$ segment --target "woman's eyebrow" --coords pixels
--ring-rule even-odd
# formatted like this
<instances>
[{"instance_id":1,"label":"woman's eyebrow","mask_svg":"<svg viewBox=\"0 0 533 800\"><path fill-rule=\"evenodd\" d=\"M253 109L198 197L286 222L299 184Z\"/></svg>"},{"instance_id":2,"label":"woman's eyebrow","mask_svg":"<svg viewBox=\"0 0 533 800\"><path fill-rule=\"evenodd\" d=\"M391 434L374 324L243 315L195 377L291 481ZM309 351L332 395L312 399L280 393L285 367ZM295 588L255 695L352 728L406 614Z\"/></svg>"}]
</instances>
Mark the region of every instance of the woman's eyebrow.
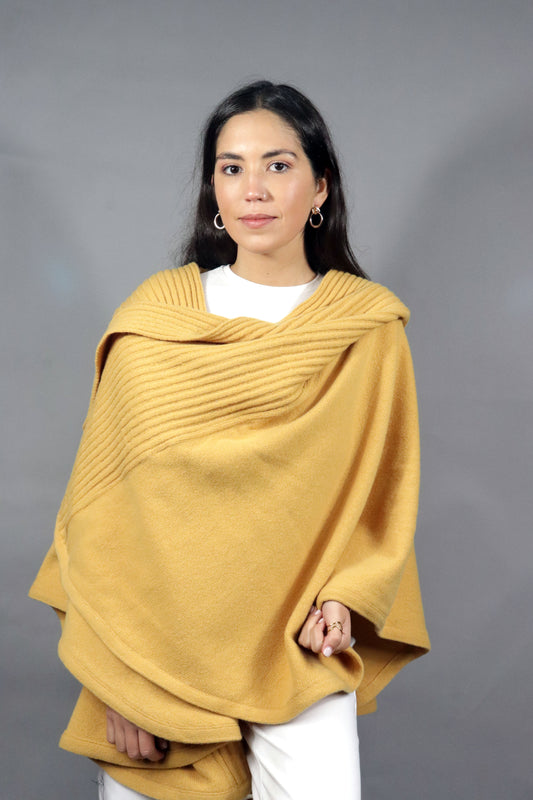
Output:
<instances>
[{"instance_id":1,"label":"woman's eyebrow","mask_svg":"<svg viewBox=\"0 0 533 800\"><path fill-rule=\"evenodd\" d=\"M277 149L275 150L269 151L263 154L262 158L266 159L283 155L287 155L291 156L296 159L298 158L297 154L292 151L284 149ZM224 152L216 155L216 160L235 160L240 161L244 160L242 156L238 154L230 152Z\"/></svg>"},{"instance_id":2,"label":"woman's eyebrow","mask_svg":"<svg viewBox=\"0 0 533 800\"><path fill-rule=\"evenodd\" d=\"M243 160L243 157L237 154L229 152L223 152L216 156L216 160L226 160L224 159L233 160Z\"/></svg>"},{"instance_id":3,"label":"woman's eyebrow","mask_svg":"<svg viewBox=\"0 0 533 800\"><path fill-rule=\"evenodd\" d=\"M278 150L273 150L266 153L263 156L264 159L270 158L282 155L289 155L297 159L298 157L296 153L292 151L285 149L276 149Z\"/></svg>"}]
</instances>

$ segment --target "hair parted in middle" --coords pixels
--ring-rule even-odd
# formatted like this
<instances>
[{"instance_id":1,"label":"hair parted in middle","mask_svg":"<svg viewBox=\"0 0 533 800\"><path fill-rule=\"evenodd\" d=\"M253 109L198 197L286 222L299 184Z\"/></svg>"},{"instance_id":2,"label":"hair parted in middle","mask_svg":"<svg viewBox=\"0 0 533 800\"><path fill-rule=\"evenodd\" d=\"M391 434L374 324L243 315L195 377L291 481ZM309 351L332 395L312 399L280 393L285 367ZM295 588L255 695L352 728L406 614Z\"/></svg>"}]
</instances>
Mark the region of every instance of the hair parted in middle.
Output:
<instances>
[{"instance_id":1,"label":"hair parted in middle","mask_svg":"<svg viewBox=\"0 0 533 800\"><path fill-rule=\"evenodd\" d=\"M317 229L307 224L304 233L304 250L309 265L315 273L324 274L332 268L367 278L357 261L348 241L346 206L338 161L328 128L319 111L308 98L293 86L261 80L246 85L227 96L214 110L205 124L201 142L200 184L195 217L191 233L183 248L182 263L194 261L202 268L209 269L236 261L237 245L224 230L217 230L212 222L218 210L212 179L215 167L217 140L224 125L232 116L260 109L268 110L276 114L294 130L308 159L316 179L327 177L329 194L321 208L325 222Z\"/></svg>"}]
</instances>

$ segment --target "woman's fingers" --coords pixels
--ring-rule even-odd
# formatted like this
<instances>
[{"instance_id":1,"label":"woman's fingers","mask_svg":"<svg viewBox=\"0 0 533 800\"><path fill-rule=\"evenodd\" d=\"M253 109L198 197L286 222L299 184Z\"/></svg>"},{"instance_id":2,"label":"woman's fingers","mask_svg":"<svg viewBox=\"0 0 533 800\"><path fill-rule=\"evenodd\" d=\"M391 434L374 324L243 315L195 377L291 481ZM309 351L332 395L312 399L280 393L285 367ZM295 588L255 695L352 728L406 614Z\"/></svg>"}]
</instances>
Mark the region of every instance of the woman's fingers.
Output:
<instances>
[{"instance_id":1,"label":"woman's fingers","mask_svg":"<svg viewBox=\"0 0 533 800\"><path fill-rule=\"evenodd\" d=\"M323 620L321 612L313 606L310 611L306 620L303 625L299 635L298 642L304 648L313 650L313 652L319 652L321 643L323 639Z\"/></svg>"},{"instance_id":2,"label":"woman's fingers","mask_svg":"<svg viewBox=\"0 0 533 800\"><path fill-rule=\"evenodd\" d=\"M139 742L139 732L137 728L130 723L124 724L124 728L126 747L126 751L129 758L133 760L140 760L142 757Z\"/></svg>"},{"instance_id":3,"label":"woman's fingers","mask_svg":"<svg viewBox=\"0 0 533 800\"><path fill-rule=\"evenodd\" d=\"M321 652L327 657L345 650L349 647L351 639L351 621L349 609L338 601L326 601L321 605L323 609L319 610L312 606L298 638L298 642L301 646L311 650L316 653Z\"/></svg>"},{"instance_id":4,"label":"woman's fingers","mask_svg":"<svg viewBox=\"0 0 533 800\"><path fill-rule=\"evenodd\" d=\"M325 625L324 620L321 613L316 623L312 629L310 635L310 641L311 643L310 648L313 652L318 653L321 651L324 640L325 630Z\"/></svg>"},{"instance_id":5,"label":"woman's fingers","mask_svg":"<svg viewBox=\"0 0 533 800\"><path fill-rule=\"evenodd\" d=\"M337 601L325 601L322 606L326 633L322 647L322 651L324 655L329 656L334 653L341 652L347 648L351 640L351 621L349 609Z\"/></svg>"},{"instance_id":6,"label":"woman's fingers","mask_svg":"<svg viewBox=\"0 0 533 800\"><path fill-rule=\"evenodd\" d=\"M329 656L334 653L341 652L343 648L342 645L344 636L339 629L335 628L327 632L327 626L326 628L327 633L323 640L322 647L322 652L325 656Z\"/></svg>"},{"instance_id":7,"label":"woman's fingers","mask_svg":"<svg viewBox=\"0 0 533 800\"><path fill-rule=\"evenodd\" d=\"M106 711L106 733L108 742L112 744L116 743L115 737L115 733L114 724L111 712L111 709L107 708Z\"/></svg>"},{"instance_id":8,"label":"woman's fingers","mask_svg":"<svg viewBox=\"0 0 533 800\"><path fill-rule=\"evenodd\" d=\"M114 745L119 752L126 752L126 738L123 723L125 720L116 712L112 709L108 708L106 710L106 717L107 737L109 742Z\"/></svg>"},{"instance_id":9,"label":"woman's fingers","mask_svg":"<svg viewBox=\"0 0 533 800\"><path fill-rule=\"evenodd\" d=\"M168 744L164 739L156 739L154 735L140 728L129 721L112 709L107 708L106 715L107 738L110 743L115 745L116 749L122 753L127 753L128 757L134 760L146 759L153 762L161 761L165 756Z\"/></svg>"},{"instance_id":10,"label":"woman's fingers","mask_svg":"<svg viewBox=\"0 0 533 800\"><path fill-rule=\"evenodd\" d=\"M141 729L138 729L138 743L141 758L146 759L152 762L158 762L164 757L164 753L159 750L156 745L155 737L151 734Z\"/></svg>"}]
</instances>

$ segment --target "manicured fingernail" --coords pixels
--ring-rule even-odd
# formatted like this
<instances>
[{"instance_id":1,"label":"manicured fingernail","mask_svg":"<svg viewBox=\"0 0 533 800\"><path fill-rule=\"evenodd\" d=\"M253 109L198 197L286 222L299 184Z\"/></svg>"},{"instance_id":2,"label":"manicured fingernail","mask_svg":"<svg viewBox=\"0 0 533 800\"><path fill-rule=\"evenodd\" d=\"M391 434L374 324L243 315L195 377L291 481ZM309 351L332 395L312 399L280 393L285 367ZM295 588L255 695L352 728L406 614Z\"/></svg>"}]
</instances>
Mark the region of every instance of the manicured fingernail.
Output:
<instances>
[{"instance_id":1,"label":"manicured fingernail","mask_svg":"<svg viewBox=\"0 0 533 800\"><path fill-rule=\"evenodd\" d=\"M320 609L316 609L314 612L315 615L319 615L321 612L321 610Z\"/></svg>"},{"instance_id":2,"label":"manicured fingernail","mask_svg":"<svg viewBox=\"0 0 533 800\"><path fill-rule=\"evenodd\" d=\"M321 618L318 620L318 624L321 624L323 622L323 618Z\"/></svg>"},{"instance_id":3,"label":"manicured fingernail","mask_svg":"<svg viewBox=\"0 0 533 800\"><path fill-rule=\"evenodd\" d=\"M332 649L330 646L326 647L322 654L327 657L330 657L332 653Z\"/></svg>"}]
</instances>

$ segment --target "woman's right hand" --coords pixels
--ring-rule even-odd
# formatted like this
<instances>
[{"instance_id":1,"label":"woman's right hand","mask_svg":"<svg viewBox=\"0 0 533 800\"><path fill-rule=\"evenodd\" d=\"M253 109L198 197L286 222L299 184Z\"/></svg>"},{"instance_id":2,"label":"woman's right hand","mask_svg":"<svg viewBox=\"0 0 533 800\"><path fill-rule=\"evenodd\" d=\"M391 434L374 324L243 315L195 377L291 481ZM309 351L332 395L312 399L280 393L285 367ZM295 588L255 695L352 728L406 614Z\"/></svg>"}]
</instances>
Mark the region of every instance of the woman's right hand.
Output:
<instances>
[{"instance_id":1,"label":"woman's right hand","mask_svg":"<svg viewBox=\"0 0 533 800\"><path fill-rule=\"evenodd\" d=\"M131 723L111 708L106 707L107 737L109 743L114 744L117 750L122 753L126 753L131 759L136 761L145 759L155 763L163 760L169 747L168 741L155 736Z\"/></svg>"},{"instance_id":2,"label":"woman's right hand","mask_svg":"<svg viewBox=\"0 0 533 800\"><path fill-rule=\"evenodd\" d=\"M313 604L299 634L298 643L303 647L317 653L321 652L326 657L339 653L347 649L352 641L351 634L351 621L349 609L340 602L333 600L323 601L321 610L317 609ZM335 623L340 622L340 630ZM331 629L327 626L332 624Z\"/></svg>"}]
</instances>

